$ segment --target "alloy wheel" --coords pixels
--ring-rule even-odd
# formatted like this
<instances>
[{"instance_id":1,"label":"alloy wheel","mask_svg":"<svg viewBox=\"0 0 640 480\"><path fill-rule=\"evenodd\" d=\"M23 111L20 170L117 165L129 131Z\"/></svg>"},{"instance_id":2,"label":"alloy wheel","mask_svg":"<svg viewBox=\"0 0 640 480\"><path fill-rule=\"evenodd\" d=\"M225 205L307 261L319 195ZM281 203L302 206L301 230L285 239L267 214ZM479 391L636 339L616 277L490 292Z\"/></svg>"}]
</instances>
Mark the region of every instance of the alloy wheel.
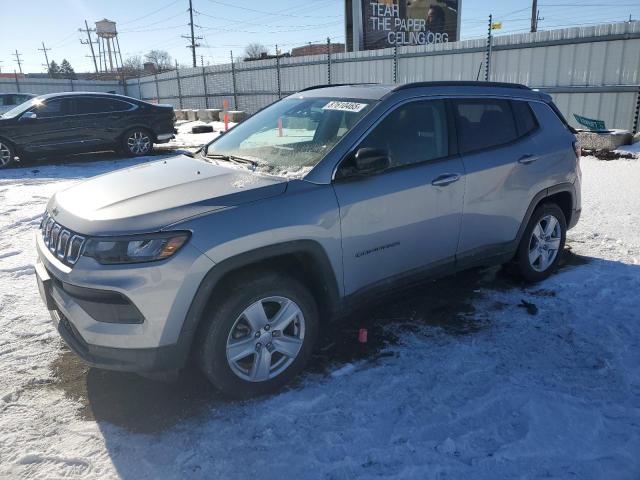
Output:
<instances>
[{"instance_id":1,"label":"alloy wheel","mask_svg":"<svg viewBox=\"0 0 640 480\"><path fill-rule=\"evenodd\" d=\"M276 377L288 368L297 357L303 344L305 332L305 320L301 309L295 302L285 297L275 296L262 299L248 306L239 316L234 323L228 336L226 348L226 356L230 369L241 379L252 382L263 382Z\"/></svg>"},{"instance_id":2,"label":"alloy wheel","mask_svg":"<svg viewBox=\"0 0 640 480\"><path fill-rule=\"evenodd\" d=\"M141 131L134 131L127 139L127 145L131 153L138 155L146 153L150 150L151 144L151 139L145 132Z\"/></svg>"},{"instance_id":3,"label":"alloy wheel","mask_svg":"<svg viewBox=\"0 0 640 480\"><path fill-rule=\"evenodd\" d=\"M562 228L559 221L555 216L548 214L543 217L536 225L532 232L529 244L529 251L528 256L531 267L538 272L544 272L552 265L556 258L560 247L562 235Z\"/></svg>"},{"instance_id":4,"label":"alloy wheel","mask_svg":"<svg viewBox=\"0 0 640 480\"><path fill-rule=\"evenodd\" d=\"M12 161L10 148L5 144L0 142L0 168L6 166Z\"/></svg>"}]
</instances>

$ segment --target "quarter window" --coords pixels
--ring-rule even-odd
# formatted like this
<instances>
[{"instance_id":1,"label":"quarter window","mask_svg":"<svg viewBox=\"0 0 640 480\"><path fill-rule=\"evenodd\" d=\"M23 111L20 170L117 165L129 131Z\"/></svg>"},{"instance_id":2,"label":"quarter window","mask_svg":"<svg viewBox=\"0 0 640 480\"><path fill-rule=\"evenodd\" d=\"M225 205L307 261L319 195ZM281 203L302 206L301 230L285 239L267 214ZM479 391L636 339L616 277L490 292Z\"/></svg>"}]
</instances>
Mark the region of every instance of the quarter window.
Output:
<instances>
[{"instance_id":1,"label":"quarter window","mask_svg":"<svg viewBox=\"0 0 640 480\"><path fill-rule=\"evenodd\" d=\"M524 101L512 101L511 103L513 110L519 137L525 136L537 128L538 125L534 115L528 103Z\"/></svg>"},{"instance_id":2,"label":"quarter window","mask_svg":"<svg viewBox=\"0 0 640 480\"><path fill-rule=\"evenodd\" d=\"M413 164L444 157L449 156L448 128L445 102L441 100L433 100L408 103L399 107L382 120L368 135L358 148L371 148L386 149L390 154L391 167L395 167Z\"/></svg>"},{"instance_id":3,"label":"quarter window","mask_svg":"<svg viewBox=\"0 0 640 480\"><path fill-rule=\"evenodd\" d=\"M454 111L457 117L458 135L461 153L467 153L473 151L494 147L514 141L518 138L514 117L509 101L505 100L458 100L454 101Z\"/></svg>"}]
</instances>

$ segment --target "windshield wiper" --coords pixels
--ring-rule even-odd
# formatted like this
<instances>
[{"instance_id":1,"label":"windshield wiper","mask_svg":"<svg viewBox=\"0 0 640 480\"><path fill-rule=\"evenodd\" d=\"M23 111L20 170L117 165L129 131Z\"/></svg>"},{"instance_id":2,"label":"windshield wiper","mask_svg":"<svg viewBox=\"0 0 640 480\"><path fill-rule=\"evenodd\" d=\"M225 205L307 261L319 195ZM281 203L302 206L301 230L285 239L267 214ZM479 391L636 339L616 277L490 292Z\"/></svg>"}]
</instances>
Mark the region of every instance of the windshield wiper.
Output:
<instances>
[{"instance_id":1,"label":"windshield wiper","mask_svg":"<svg viewBox=\"0 0 640 480\"><path fill-rule=\"evenodd\" d=\"M227 161L238 164L242 164L244 165L248 164L252 166L256 167L260 164L257 161L246 158L240 157L234 155L216 154L207 154L206 157L220 160Z\"/></svg>"}]
</instances>

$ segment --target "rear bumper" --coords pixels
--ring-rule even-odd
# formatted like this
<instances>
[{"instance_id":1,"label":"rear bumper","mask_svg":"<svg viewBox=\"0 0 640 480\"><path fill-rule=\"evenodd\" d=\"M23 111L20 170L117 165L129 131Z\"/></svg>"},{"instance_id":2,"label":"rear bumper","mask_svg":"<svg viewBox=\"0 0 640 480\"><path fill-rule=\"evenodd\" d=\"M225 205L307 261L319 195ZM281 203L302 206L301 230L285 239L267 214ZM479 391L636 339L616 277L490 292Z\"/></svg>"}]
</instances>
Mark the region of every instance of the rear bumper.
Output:
<instances>
[{"instance_id":1,"label":"rear bumper","mask_svg":"<svg viewBox=\"0 0 640 480\"><path fill-rule=\"evenodd\" d=\"M160 134L156 135L156 142L154 143L166 143L168 142L175 137L174 133L166 133L164 134Z\"/></svg>"},{"instance_id":2,"label":"rear bumper","mask_svg":"<svg viewBox=\"0 0 640 480\"><path fill-rule=\"evenodd\" d=\"M572 212L570 221L568 225L567 224L567 229L570 229L576 226L580 218L581 214L581 209L577 209L579 210L573 210Z\"/></svg>"}]
</instances>

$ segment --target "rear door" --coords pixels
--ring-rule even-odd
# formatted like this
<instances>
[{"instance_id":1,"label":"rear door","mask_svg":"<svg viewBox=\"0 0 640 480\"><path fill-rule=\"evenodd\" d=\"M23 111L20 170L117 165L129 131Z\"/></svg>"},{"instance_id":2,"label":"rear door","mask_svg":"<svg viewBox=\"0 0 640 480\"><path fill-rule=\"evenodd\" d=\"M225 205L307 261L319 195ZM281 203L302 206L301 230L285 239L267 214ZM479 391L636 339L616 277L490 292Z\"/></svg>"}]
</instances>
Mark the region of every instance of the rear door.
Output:
<instances>
[{"instance_id":1,"label":"rear door","mask_svg":"<svg viewBox=\"0 0 640 480\"><path fill-rule=\"evenodd\" d=\"M453 100L453 108L456 118L460 149L467 177L460 241L457 255L460 262L471 261L502 253L510 249L533 196L536 182L532 179L532 172L539 169L544 162L539 162L536 134L539 128L527 102L496 98L470 98Z\"/></svg>"},{"instance_id":2,"label":"rear door","mask_svg":"<svg viewBox=\"0 0 640 480\"><path fill-rule=\"evenodd\" d=\"M414 273L421 274L428 268L453 262L459 234L465 180L463 166L450 140L451 124L446 102L442 100L417 100L399 106L379 122L354 149L353 154L360 148L372 148L387 149L391 158L391 167L382 173L362 178L350 176L352 156L348 156L337 172L334 187L339 205L342 235L345 294L350 294L369 286Z\"/></svg>"},{"instance_id":3,"label":"rear door","mask_svg":"<svg viewBox=\"0 0 640 480\"><path fill-rule=\"evenodd\" d=\"M83 119L83 138L87 149L111 145L117 141L119 135L123 133L124 128L124 123L129 111L135 106L122 100L103 97L80 96L75 99L77 114Z\"/></svg>"}]
</instances>

